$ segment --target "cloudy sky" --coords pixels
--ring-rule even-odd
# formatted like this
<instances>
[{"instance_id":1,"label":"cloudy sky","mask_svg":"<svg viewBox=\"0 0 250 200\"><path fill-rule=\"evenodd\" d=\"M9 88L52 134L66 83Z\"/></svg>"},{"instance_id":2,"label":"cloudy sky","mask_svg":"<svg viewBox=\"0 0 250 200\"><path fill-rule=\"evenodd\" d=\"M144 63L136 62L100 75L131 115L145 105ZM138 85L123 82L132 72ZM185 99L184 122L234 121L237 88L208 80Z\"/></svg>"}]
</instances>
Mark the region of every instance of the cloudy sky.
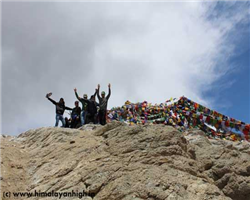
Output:
<instances>
[{"instance_id":1,"label":"cloudy sky","mask_svg":"<svg viewBox=\"0 0 250 200\"><path fill-rule=\"evenodd\" d=\"M111 83L112 93L109 103L109 108L122 105L127 99L133 102L146 100L153 103L161 103L172 97L184 96L232 117L249 123L249 75L249 2L185 2L132 3L128 2L43 2L3 2L1 16L2 29L1 33L2 39L2 77L1 81L2 89L1 103L2 109L2 134L16 135L29 129L44 126L53 126L55 121L55 107L45 97L45 93L53 92L52 98L58 100L63 96L67 106L73 107L75 99L73 90L76 86L81 97L86 92L89 96L93 94L97 84L101 83L101 90L107 91L107 84Z\"/></svg>"}]
</instances>

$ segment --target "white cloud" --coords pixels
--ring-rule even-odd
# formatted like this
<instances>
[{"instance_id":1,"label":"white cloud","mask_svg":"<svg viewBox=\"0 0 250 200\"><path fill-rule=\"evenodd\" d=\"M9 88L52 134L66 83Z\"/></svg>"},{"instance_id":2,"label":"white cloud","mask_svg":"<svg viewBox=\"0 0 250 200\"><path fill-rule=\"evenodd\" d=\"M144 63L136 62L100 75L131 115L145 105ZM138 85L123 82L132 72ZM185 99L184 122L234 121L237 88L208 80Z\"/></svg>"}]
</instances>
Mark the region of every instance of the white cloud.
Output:
<instances>
[{"instance_id":1,"label":"white cloud","mask_svg":"<svg viewBox=\"0 0 250 200\"><path fill-rule=\"evenodd\" d=\"M226 38L238 23L247 19L248 11L243 2L241 6L230 4L229 9L218 15L214 11L215 4L194 2L182 3L159 3L64 3L48 4L49 12L35 4L30 7L24 7L15 11L23 13L18 25L5 17L3 22L7 28L5 35L10 31L10 27L15 25L15 29L22 33L22 40L27 42L26 34L31 34L28 29L32 27L32 48L27 50L31 59L31 67L38 62L36 58L40 58L39 64L45 71L38 67L36 69L26 66L27 62L13 56L12 61L16 60L19 67L27 77L28 82L22 82L26 86L20 90L21 96L37 89L32 98L21 98L19 103L24 105L29 109L21 110L19 114L3 113L6 117L4 128L8 133L17 133L20 129L24 130L34 126L54 124L54 109L44 98L44 92L53 91L55 99L64 96L68 105L73 105L74 99L73 88L77 87L81 94L87 92L90 96L98 82L106 91L109 81L112 85L112 95L109 103L109 107L122 105L127 99L136 102L146 100L153 103L163 102L171 97L179 97L183 95L208 106L212 106L213 99L206 100L202 95L204 91L210 88L213 83L224 75L232 67L226 62L233 52L234 45ZM19 54L20 49L16 48L23 41L16 41L15 45L6 42L5 48L12 53L13 49ZM8 60L3 64L4 73L9 74L9 66ZM7 119L11 118L16 126L11 126ZM28 108L34 106L39 107L38 112ZM20 116L24 116L24 120L20 122ZM213 14L212 20L206 17ZM7 15L7 8L3 14ZM11 84L18 85L18 81ZM32 79L35 74L38 78ZM10 39L18 38L14 36Z\"/></svg>"}]
</instances>

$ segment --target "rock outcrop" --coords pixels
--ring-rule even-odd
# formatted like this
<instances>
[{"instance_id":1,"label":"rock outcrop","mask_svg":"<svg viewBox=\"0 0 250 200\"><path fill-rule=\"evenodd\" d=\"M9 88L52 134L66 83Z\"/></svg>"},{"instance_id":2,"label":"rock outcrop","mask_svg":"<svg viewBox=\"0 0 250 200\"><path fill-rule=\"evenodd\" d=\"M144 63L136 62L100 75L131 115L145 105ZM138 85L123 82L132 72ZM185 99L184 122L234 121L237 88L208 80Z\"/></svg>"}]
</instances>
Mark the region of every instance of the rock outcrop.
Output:
<instances>
[{"instance_id":1,"label":"rock outcrop","mask_svg":"<svg viewBox=\"0 0 250 200\"><path fill-rule=\"evenodd\" d=\"M83 199L104 200L193 200L211 199L218 200L250 200L250 143L244 142L239 144L228 141L207 139L203 131L191 130L186 135L169 126L161 125L144 125L128 126L120 122L113 122L103 127L99 125L86 125L78 129L52 128L42 128L28 131L16 137L1 136L1 191L28 192L36 191L47 192L54 190L59 192L84 191L85 195ZM59 199L55 197L48 197L44 199ZM40 199L38 196L28 199ZM75 197L64 199L80 199Z\"/></svg>"}]
</instances>

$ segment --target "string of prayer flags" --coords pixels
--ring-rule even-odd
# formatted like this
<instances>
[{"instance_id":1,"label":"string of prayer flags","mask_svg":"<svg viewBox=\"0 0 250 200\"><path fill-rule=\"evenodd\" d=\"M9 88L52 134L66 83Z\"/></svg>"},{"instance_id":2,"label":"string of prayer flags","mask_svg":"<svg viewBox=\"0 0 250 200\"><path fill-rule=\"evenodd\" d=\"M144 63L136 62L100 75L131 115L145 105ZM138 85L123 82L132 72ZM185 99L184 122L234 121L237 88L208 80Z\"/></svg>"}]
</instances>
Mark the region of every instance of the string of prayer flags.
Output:
<instances>
[{"instance_id":1,"label":"string of prayer flags","mask_svg":"<svg viewBox=\"0 0 250 200\"><path fill-rule=\"evenodd\" d=\"M152 105L146 101L139 103L134 104L127 100L123 106L114 108L108 111L107 118L108 121L116 120L125 122L131 125L136 124L140 124L151 123L156 124L161 123L173 126L179 130L184 131L190 128L198 128L206 132L208 136L213 136L229 139L235 141L239 140L240 138L249 141L250 135L250 125L212 110L189 99L183 96L178 99L175 103L176 98L171 98L164 103ZM243 134L241 135L237 134L232 130L239 131ZM208 126L214 127L216 129L214 130ZM172 103L168 105L169 101Z\"/></svg>"}]
</instances>

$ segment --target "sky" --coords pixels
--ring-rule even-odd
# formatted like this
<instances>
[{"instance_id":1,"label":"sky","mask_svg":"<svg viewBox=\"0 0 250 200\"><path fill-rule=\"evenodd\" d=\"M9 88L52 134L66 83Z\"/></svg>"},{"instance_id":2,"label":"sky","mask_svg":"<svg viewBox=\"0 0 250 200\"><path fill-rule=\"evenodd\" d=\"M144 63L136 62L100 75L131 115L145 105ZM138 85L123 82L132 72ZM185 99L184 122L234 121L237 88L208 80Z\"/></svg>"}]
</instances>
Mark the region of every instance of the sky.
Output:
<instances>
[{"instance_id":1,"label":"sky","mask_svg":"<svg viewBox=\"0 0 250 200\"><path fill-rule=\"evenodd\" d=\"M94 92L97 84L101 84L101 90L107 91L110 82L112 92L108 107L121 106L127 100L134 102L148 101L154 103L164 102L172 97L179 98L183 95L201 104L231 117L250 123L249 113L250 109L249 89L250 85L249 58L249 33L250 17L249 2L224 2L92 2L2 2L1 23L2 56L1 69L1 122L2 134L17 135L30 129L55 125L55 106L45 98L46 93L53 92L52 98L57 101L61 97L65 98L66 106L73 107L75 99L73 88L77 88L80 97L86 92L90 97Z\"/></svg>"}]
</instances>

